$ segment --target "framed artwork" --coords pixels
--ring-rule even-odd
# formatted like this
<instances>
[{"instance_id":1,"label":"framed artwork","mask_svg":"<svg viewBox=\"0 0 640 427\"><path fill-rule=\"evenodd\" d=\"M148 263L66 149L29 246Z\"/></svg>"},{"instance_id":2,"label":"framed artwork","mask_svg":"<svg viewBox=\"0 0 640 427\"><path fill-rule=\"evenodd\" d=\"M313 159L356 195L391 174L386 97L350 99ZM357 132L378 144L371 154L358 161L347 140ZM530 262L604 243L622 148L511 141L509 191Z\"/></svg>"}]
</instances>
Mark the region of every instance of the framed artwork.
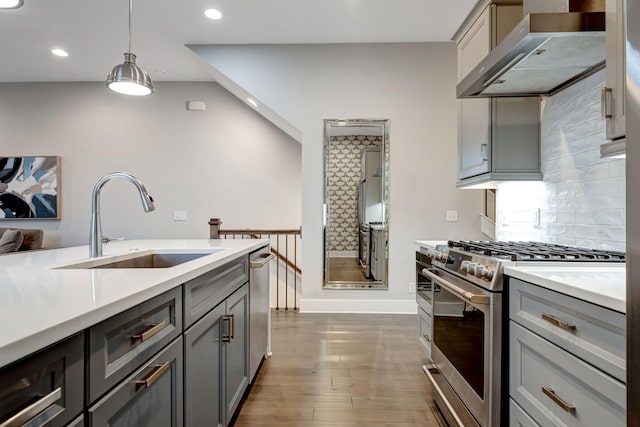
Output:
<instances>
[{"instance_id":1,"label":"framed artwork","mask_svg":"<svg viewBox=\"0 0 640 427\"><path fill-rule=\"evenodd\" d=\"M0 157L0 220L49 219L60 219L60 156L35 156L33 157Z\"/></svg>"}]
</instances>

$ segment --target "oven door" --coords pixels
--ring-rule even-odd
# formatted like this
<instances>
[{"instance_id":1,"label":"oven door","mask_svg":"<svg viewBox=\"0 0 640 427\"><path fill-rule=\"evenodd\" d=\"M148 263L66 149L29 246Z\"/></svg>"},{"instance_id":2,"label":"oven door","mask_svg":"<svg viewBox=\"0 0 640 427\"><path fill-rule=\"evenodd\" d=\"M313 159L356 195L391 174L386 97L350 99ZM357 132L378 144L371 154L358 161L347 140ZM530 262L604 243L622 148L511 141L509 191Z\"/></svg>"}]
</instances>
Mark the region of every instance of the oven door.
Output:
<instances>
[{"instance_id":1,"label":"oven door","mask_svg":"<svg viewBox=\"0 0 640 427\"><path fill-rule=\"evenodd\" d=\"M437 268L434 272L427 271L423 273L433 281L434 331L432 347L432 360L437 370L453 389L458 397L481 426L491 426L499 414L491 414L491 404L499 401L500 381L493 378L492 366L496 366L491 360L494 356L492 342L500 332L494 330L496 300L501 298L500 294L495 294ZM501 325L498 319L497 326Z\"/></svg>"}]
</instances>

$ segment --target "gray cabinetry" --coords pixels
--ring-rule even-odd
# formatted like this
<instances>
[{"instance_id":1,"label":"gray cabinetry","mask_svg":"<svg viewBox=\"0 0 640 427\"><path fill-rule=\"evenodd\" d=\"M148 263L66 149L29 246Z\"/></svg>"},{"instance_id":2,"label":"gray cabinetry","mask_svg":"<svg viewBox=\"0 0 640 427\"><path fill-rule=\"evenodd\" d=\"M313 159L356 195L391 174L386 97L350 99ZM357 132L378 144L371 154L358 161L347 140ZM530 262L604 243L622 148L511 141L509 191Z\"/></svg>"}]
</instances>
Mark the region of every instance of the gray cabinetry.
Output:
<instances>
[{"instance_id":1,"label":"gray cabinetry","mask_svg":"<svg viewBox=\"0 0 640 427\"><path fill-rule=\"evenodd\" d=\"M509 427L540 427L513 399L509 399Z\"/></svg>"},{"instance_id":2,"label":"gray cabinetry","mask_svg":"<svg viewBox=\"0 0 640 427\"><path fill-rule=\"evenodd\" d=\"M225 302L226 306L227 332L223 331L225 372L225 393L226 415L227 425L240 403L249 381L249 365L248 361L249 349L249 302L248 285L245 285L229 297Z\"/></svg>"},{"instance_id":3,"label":"gray cabinetry","mask_svg":"<svg viewBox=\"0 0 640 427\"><path fill-rule=\"evenodd\" d=\"M183 425L183 387L182 338L178 338L118 385L88 410L89 422L92 427L111 426L131 426L178 427Z\"/></svg>"},{"instance_id":4,"label":"gray cabinetry","mask_svg":"<svg viewBox=\"0 0 640 427\"><path fill-rule=\"evenodd\" d=\"M625 20L626 0L606 0L606 85L603 89L602 108L606 121L606 135L609 140L624 138L626 134L625 123L625 80L626 58L625 48L626 42L626 29Z\"/></svg>"},{"instance_id":5,"label":"gray cabinetry","mask_svg":"<svg viewBox=\"0 0 640 427\"><path fill-rule=\"evenodd\" d=\"M185 418L187 426L195 427L204 425L223 426L228 425L234 414L248 385L249 377L248 357L249 319L249 302L248 285L245 284L212 310L185 332Z\"/></svg>"},{"instance_id":6,"label":"gray cabinetry","mask_svg":"<svg viewBox=\"0 0 640 427\"><path fill-rule=\"evenodd\" d=\"M541 180L539 139L539 100L535 98L512 98L508 99L463 99L458 101L458 188L478 184L489 186L491 181L519 180ZM522 2L489 1L478 4L454 37L458 47L458 81L462 80L515 26L522 18Z\"/></svg>"},{"instance_id":7,"label":"gray cabinetry","mask_svg":"<svg viewBox=\"0 0 640 427\"><path fill-rule=\"evenodd\" d=\"M511 399L510 410L511 425L570 426L622 426L626 425L625 346L625 316L617 312L513 278L509 278L509 391Z\"/></svg>"},{"instance_id":8,"label":"gray cabinetry","mask_svg":"<svg viewBox=\"0 0 640 427\"><path fill-rule=\"evenodd\" d=\"M83 408L84 372L84 344L83 333L62 342L0 370L0 425L9 427L18 426L38 426L45 425L53 427L66 425L81 413Z\"/></svg>"},{"instance_id":9,"label":"gray cabinetry","mask_svg":"<svg viewBox=\"0 0 640 427\"><path fill-rule=\"evenodd\" d=\"M182 295L180 286L104 321L89 329L89 402L93 401L136 369L163 347L182 333Z\"/></svg>"},{"instance_id":10,"label":"gray cabinetry","mask_svg":"<svg viewBox=\"0 0 640 427\"><path fill-rule=\"evenodd\" d=\"M222 327L223 319L226 313L226 305L222 303L212 310L185 332L185 420L186 426L225 426L224 411L222 388L223 372L223 356Z\"/></svg>"},{"instance_id":11,"label":"gray cabinetry","mask_svg":"<svg viewBox=\"0 0 640 427\"><path fill-rule=\"evenodd\" d=\"M248 260L246 256L235 259L184 284L185 316L185 329L191 325L215 306L227 296L236 288L247 281L249 277Z\"/></svg>"}]
</instances>

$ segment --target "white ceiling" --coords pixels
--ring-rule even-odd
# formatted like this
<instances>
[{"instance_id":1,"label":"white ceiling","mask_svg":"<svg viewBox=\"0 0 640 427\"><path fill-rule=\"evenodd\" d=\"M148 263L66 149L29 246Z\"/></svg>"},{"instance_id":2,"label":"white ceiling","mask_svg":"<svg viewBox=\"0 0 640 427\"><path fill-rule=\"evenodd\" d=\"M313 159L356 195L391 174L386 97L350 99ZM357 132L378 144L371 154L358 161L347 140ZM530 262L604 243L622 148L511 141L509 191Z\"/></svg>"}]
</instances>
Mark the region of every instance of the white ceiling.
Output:
<instances>
[{"instance_id":1,"label":"white ceiling","mask_svg":"<svg viewBox=\"0 0 640 427\"><path fill-rule=\"evenodd\" d=\"M448 41L473 5L475 0L188 0L133 0L133 51L138 57L138 63L156 81L209 81L214 79L208 65L184 45L191 44L304 43L413 42ZM49 81L102 81L113 66L123 61L123 53L127 50L128 0L24 0L24 7L13 10L0 10L0 82ZM204 17L203 10L214 7L225 15L221 21L212 21ZM66 59L53 56L49 51L57 46L71 53Z\"/></svg>"}]
</instances>

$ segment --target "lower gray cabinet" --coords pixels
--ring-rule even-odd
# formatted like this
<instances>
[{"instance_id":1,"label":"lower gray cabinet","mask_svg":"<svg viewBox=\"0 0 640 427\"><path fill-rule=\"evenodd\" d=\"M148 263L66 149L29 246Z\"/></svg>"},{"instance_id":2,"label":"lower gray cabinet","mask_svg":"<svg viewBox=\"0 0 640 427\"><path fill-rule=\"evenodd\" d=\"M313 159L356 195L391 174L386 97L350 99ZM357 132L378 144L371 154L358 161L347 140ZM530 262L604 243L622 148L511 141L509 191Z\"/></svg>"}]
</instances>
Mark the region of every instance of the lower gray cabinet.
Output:
<instances>
[{"instance_id":1,"label":"lower gray cabinet","mask_svg":"<svg viewBox=\"0 0 640 427\"><path fill-rule=\"evenodd\" d=\"M160 352L117 386L88 410L89 425L93 427L110 426L128 426L179 427L183 425L183 351L182 338L178 338Z\"/></svg>"},{"instance_id":2,"label":"lower gray cabinet","mask_svg":"<svg viewBox=\"0 0 640 427\"><path fill-rule=\"evenodd\" d=\"M185 426L224 426L224 416L222 392L223 367L222 360L222 327L223 319L226 313L226 306L224 302L217 306L185 332L184 336L185 372Z\"/></svg>"},{"instance_id":3,"label":"lower gray cabinet","mask_svg":"<svg viewBox=\"0 0 640 427\"><path fill-rule=\"evenodd\" d=\"M229 319L230 333L226 335L228 341L224 347L226 371L225 386L226 420L228 424L239 405L242 397L247 387L249 379L249 303L248 284L245 284L226 300L227 315Z\"/></svg>"},{"instance_id":4,"label":"lower gray cabinet","mask_svg":"<svg viewBox=\"0 0 640 427\"><path fill-rule=\"evenodd\" d=\"M82 413L83 407L84 373L84 344L83 333L73 337L6 367L0 370L0 426L40 426L45 425L50 427L63 426Z\"/></svg>"},{"instance_id":5,"label":"lower gray cabinet","mask_svg":"<svg viewBox=\"0 0 640 427\"><path fill-rule=\"evenodd\" d=\"M202 426L224 426L228 425L236 410L247 387L249 378L248 354L248 319L249 301L248 284L245 284L208 313L185 332L185 421L187 426L197 427Z\"/></svg>"}]
</instances>

